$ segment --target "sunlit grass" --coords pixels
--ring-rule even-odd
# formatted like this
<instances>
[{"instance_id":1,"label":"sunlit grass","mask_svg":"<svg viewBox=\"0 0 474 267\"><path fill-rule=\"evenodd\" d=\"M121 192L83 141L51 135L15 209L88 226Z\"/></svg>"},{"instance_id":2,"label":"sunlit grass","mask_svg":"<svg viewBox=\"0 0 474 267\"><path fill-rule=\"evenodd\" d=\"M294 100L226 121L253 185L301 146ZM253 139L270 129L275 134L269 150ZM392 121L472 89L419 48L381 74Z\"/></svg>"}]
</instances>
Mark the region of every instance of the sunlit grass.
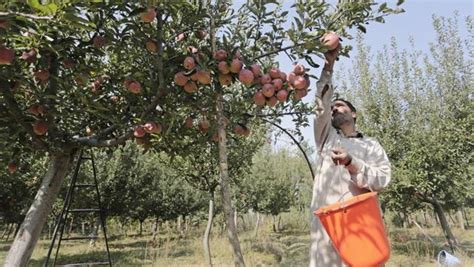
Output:
<instances>
[{"instance_id":1,"label":"sunlit grass","mask_svg":"<svg viewBox=\"0 0 474 267\"><path fill-rule=\"evenodd\" d=\"M109 243L112 260L115 266L206 266L202 240L205 224L191 228L182 236L176 231L168 231L162 227L161 231L154 243L149 231L140 236L132 229L138 228L134 226L129 227L128 235L119 234L118 227L110 225L109 229L111 236ZM246 264L250 266L307 266L308 261L309 231L309 225L305 220L307 214L293 212L282 215L282 231L278 233L272 232L271 217L267 216L264 220L256 238L254 231L255 220L249 215L244 216L245 223L239 220L239 237ZM402 229L391 225L388 227L392 248L392 256L386 266L436 266L436 255L446 242L441 229L436 227L424 229L425 233L435 242L430 241L418 228ZM100 239L93 248L85 241L63 241L57 263L70 263L102 261L106 261L105 245ZM213 229L210 241L212 259L214 266L233 266L233 254L225 232L221 229L220 225L216 225ZM456 252L456 256L460 258L464 266L474 266L474 233L474 229L463 231L453 227L454 234L462 245L462 251ZM34 250L29 266L41 266L45 259L50 240L42 239ZM10 242L0 241L0 263L4 262ZM151 229L148 224L144 229Z\"/></svg>"}]
</instances>

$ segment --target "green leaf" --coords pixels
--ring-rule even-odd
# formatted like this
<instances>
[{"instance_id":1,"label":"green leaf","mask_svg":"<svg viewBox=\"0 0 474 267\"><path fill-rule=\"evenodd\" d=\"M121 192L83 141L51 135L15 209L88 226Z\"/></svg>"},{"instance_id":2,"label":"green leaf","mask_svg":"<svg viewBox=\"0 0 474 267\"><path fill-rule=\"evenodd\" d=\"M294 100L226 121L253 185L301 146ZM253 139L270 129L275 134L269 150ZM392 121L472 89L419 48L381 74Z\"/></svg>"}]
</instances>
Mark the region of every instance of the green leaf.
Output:
<instances>
[{"instance_id":1,"label":"green leaf","mask_svg":"<svg viewBox=\"0 0 474 267\"><path fill-rule=\"evenodd\" d=\"M56 13L58 8L56 4L52 3L45 5L40 4L38 0L27 0L27 4L31 7L40 11L43 13L48 14L54 14Z\"/></svg>"},{"instance_id":2,"label":"green leaf","mask_svg":"<svg viewBox=\"0 0 474 267\"><path fill-rule=\"evenodd\" d=\"M385 23L385 21L383 17L381 15L380 17L376 17L375 20L376 22Z\"/></svg>"},{"instance_id":3,"label":"green leaf","mask_svg":"<svg viewBox=\"0 0 474 267\"><path fill-rule=\"evenodd\" d=\"M384 4L381 4L378 10L378 12L383 12L387 7L387 3L382 3Z\"/></svg>"},{"instance_id":4,"label":"green leaf","mask_svg":"<svg viewBox=\"0 0 474 267\"><path fill-rule=\"evenodd\" d=\"M364 26L360 25L357 26L357 27L361 32L366 33L366 28Z\"/></svg>"},{"instance_id":5,"label":"green leaf","mask_svg":"<svg viewBox=\"0 0 474 267\"><path fill-rule=\"evenodd\" d=\"M312 58L310 56L306 55L305 56L304 55L305 59L309 65L315 68L319 68L320 65L314 62Z\"/></svg>"},{"instance_id":6,"label":"green leaf","mask_svg":"<svg viewBox=\"0 0 474 267\"><path fill-rule=\"evenodd\" d=\"M404 3L404 0L398 0L397 4L396 5L398 6Z\"/></svg>"}]
</instances>

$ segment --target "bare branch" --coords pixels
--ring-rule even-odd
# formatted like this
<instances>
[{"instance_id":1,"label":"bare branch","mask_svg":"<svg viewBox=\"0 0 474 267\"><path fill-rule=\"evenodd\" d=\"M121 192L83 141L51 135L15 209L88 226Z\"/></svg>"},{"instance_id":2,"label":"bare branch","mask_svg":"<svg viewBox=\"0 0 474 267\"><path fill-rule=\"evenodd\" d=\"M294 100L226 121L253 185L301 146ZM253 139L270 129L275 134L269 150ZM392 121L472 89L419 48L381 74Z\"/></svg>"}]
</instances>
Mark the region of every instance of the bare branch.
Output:
<instances>
[{"instance_id":1,"label":"bare branch","mask_svg":"<svg viewBox=\"0 0 474 267\"><path fill-rule=\"evenodd\" d=\"M53 16L39 16L31 14L24 13L18 12L0 12L0 17L10 17L19 16L28 18L38 20L50 20L54 18Z\"/></svg>"},{"instance_id":2,"label":"bare branch","mask_svg":"<svg viewBox=\"0 0 474 267\"><path fill-rule=\"evenodd\" d=\"M306 154L306 153L294 136L291 134L284 128L277 124L265 119L261 119L264 121L273 125L281 130L289 136L298 147L303 154L304 157L307 163L311 173L312 179L314 180L315 175L308 157Z\"/></svg>"},{"instance_id":3,"label":"bare branch","mask_svg":"<svg viewBox=\"0 0 474 267\"><path fill-rule=\"evenodd\" d=\"M132 131L126 133L119 137L105 140L100 140L97 136L83 137L76 137L74 138L74 142L82 145L93 147L112 147L121 144L123 144L134 135Z\"/></svg>"}]
</instances>

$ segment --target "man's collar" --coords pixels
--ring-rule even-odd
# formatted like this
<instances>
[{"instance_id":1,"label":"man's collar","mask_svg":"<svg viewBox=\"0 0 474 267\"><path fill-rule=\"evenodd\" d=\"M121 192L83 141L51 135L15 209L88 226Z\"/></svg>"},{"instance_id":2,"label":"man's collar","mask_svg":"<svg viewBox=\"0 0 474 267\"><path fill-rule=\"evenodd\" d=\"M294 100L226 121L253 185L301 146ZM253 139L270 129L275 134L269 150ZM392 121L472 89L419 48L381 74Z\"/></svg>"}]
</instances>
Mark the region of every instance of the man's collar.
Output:
<instances>
[{"instance_id":1,"label":"man's collar","mask_svg":"<svg viewBox=\"0 0 474 267\"><path fill-rule=\"evenodd\" d=\"M356 130L356 134L348 136L344 136L344 137L349 138L362 138L364 137L363 134L357 131ZM337 130L337 132L338 134L343 136L339 130Z\"/></svg>"}]
</instances>

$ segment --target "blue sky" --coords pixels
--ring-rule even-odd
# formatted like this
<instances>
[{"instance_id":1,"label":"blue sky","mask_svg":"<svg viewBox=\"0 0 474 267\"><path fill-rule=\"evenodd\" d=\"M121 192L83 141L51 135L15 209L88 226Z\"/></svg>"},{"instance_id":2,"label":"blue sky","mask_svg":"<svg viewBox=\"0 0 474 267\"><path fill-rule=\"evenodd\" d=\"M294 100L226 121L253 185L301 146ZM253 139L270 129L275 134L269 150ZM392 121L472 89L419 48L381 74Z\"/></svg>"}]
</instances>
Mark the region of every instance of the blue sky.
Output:
<instances>
[{"instance_id":1,"label":"blue sky","mask_svg":"<svg viewBox=\"0 0 474 267\"><path fill-rule=\"evenodd\" d=\"M367 33L365 37L366 44L371 47L371 51L374 52L382 48L383 45L389 44L391 38L396 37L400 49L408 49L410 36L414 37L416 49L427 51L429 48L429 43L435 40L435 32L432 26L432 15L451 17L455 11L459 12L461 18L468 16L473 16L473 0L408 0L401 6L406 12L401 14L388 16L385 23L372 23L367 26ZM314 142L311 117L310 122L310 127L305 128L303 131L304 138L314 148ZM283 71L287 72L291 70L291 63L284 55L277 58ZM339 68L348 69L351 64L351 60L347 58L341 58L337 63L335 70L337 72ZM288 137L280 136L277 146L291 146L291 141ZM289 119L283 121L282 126L286 128L293 128ZM305 99L305 101L313 101L314 97L314 89ZM313 69L310 72L319 76L320 69ZM285 6L290 6L293 1L283 1ZM345 40L344 43L354 45L354 42L350 40ZM397 1L387 1L393 7ZM459 25L464 25L461 20ZM353 50L351 56L355 55ZM236 1L237 6L240 1ZM336 1L327 1L331 3Z\"/></svg>"}]
</instances>

